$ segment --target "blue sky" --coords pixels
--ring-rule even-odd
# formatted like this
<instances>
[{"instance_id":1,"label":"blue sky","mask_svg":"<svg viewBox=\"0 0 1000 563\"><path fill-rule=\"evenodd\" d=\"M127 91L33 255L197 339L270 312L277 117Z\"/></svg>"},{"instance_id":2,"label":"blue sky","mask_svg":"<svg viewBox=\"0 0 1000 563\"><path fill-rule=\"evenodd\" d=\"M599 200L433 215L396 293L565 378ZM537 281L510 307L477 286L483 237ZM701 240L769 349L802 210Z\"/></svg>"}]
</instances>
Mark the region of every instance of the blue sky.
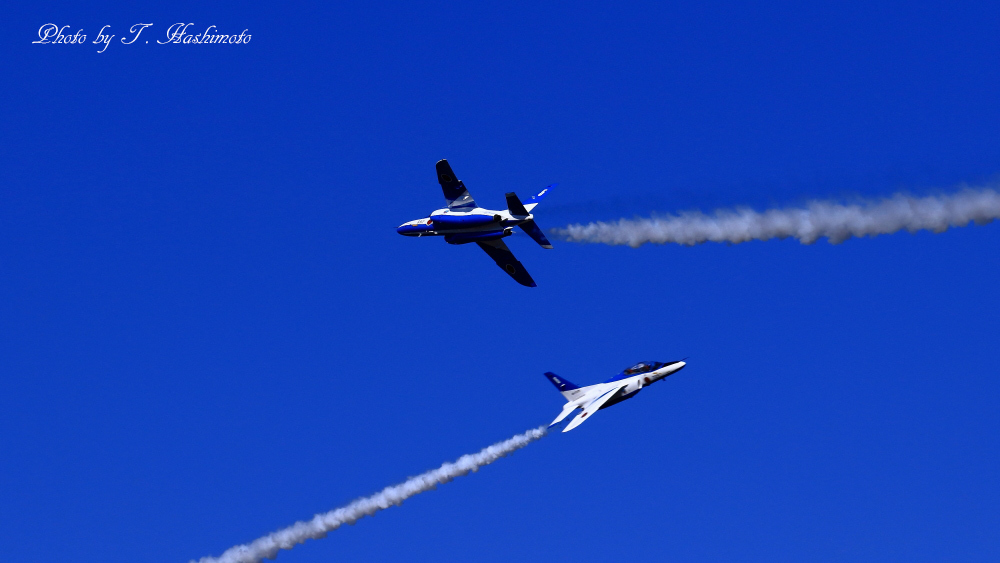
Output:
<instances>
[{"instance_id":1,"label":"blue sky","mask_svg":"<svg viewBox=\"0 0 1000 563\"><path fill-rule=\"evenodd\" d=\"M999 225L805 245L789 240L728 245L611 247L560 242L544 251L523 235L507 243L539 283L535 290L518 286L476 248L399 237L394 228L443 205L433 163L446 157L480 204L500 209L506 190L525 195L560 182L536 214L541 226L699 208L786 205L810 199L924 193L992 182L1000 171L1000 10L995 3L712 3L336 4L202 3L15 5L4 17L0 125L0 542L9 561L181 561L212 555L552 419L562 400L541 374L550 370L581 384L601 381L636 361L690 358L687 369L568 434L553 435L492 466L286 553L278 561L694 561L995 560L1000 554ZM151 22L154 40L178 20L254 36L243 46L112 44L104 54L91 45L32 45L40 25L53 21L93 35L106 24L120 35L134 23Z\"/></svg>"}]
</instances>

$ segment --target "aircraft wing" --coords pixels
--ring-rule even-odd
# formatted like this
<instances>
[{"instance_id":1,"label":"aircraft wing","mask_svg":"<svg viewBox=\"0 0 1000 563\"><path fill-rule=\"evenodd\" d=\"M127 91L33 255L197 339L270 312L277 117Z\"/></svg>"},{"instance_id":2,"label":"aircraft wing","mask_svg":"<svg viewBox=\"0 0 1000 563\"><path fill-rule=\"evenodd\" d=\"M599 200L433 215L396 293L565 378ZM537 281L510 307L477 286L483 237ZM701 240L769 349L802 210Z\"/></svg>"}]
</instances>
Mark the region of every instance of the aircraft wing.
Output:
<instances>
[{"instance_id":1,"label":"aircraft wing","mask_svg":"<svg viewBox=\"0 0 1000 563\"><path fill-rule=\"evenodd\" d=\"M573 402L566 403L563 408L559 415L549 424L549 427L553 426L557 424L563 420L574 410L579 407Z\"/></svg>"},{"instance_id":2,"label":"aircraft wing","mask_svg":"<svg viewBox=\"0 0 1000 563\"><path fill-rule=\"evenodd\" d=\"M446 159L442 159L436 163L436 169L439 182L443 190L445 198L450 209L475 208L477 205L467 190L462 181L458 180Z\"/></svg>"},{"instance_id":3,"label":"aircraft wing","mask_svg":"<svg viewBox=\"0 0 1000 563\"><path fill-rule=\"evenodd\" d=\"M561 431L566 432L580 425L591 415L596 412L608 401L628 384L623 385L615 385L599 390L595 393L597 396L587 403L582 413L578 415Z\"/></svg>"},{"instance_id":4,"label":"aircraft wing","mask_svg":"<svg viewBox=\"0 0 1000 563\"><path fill-rule=\"evenodd\" d=\"M528 273L501 239L493 240L481 241L477 243L497 264L502 269L510 275L514 280L523 285L529 287L536 287L536 284Z\"/></svg>"}]
</instances>

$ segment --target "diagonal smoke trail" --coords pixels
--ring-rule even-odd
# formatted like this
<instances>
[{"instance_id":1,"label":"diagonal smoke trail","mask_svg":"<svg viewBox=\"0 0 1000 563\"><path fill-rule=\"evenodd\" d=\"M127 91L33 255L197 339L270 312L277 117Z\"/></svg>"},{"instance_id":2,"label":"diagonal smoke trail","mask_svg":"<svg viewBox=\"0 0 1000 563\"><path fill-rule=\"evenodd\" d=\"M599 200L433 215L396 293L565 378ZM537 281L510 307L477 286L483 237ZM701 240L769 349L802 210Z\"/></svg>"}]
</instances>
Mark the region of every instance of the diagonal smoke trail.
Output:
<instances>
[{"instance_id":1,"label":"diagonal smoke trail","mask_svg":"<svg viewBox=\"0 0 1000 563\"><path fill-rule=\"evenodd\" d=\"M774 209L758 212L748 208L717 210L710 215L696 211L658 217L634 219L621 219L616 222L593 222L585 225L573 224L566 227L553 229L553 233L567 241L638 247L645 243L694 245L708 241L734 243L792 237L805 244L810 244L825 236L834 245L849 238L893 233L904 229L912 233L923 229L938 233L952 226L966 226L970 222L986 224L1000 217L1000 193L992 189L966 189L953 194L917 198L903 194L880 200L870 200L855 204L843 204L831 201L812 201L803 208Z\"/></svg>"},{"instance_id":2,"label":"diagonal smoke trail","mask_svg":"<svg viewBox=\"0 0 1000 563\"><path fill-rule=\"evenodd\" d=\"M440 467L408 479L400 484L388 487L373 495L356 500L345 506L322 514L318 514L308 521L300 521L291 526L259 538L249 543L232 547L218 557L204 557L197 563L257 563L266 558L273 559L281 549L290 549L308 539L319 539L325 537L327 533L340 527L343 523L352 524L362 517L372 515L379 511L401 503L412 496L433 489L438 485L477 470L547 435L547 426L542 426L489 446L477 453L464 455L454 462L445 463Z\"/></svg>"}]
</instances>

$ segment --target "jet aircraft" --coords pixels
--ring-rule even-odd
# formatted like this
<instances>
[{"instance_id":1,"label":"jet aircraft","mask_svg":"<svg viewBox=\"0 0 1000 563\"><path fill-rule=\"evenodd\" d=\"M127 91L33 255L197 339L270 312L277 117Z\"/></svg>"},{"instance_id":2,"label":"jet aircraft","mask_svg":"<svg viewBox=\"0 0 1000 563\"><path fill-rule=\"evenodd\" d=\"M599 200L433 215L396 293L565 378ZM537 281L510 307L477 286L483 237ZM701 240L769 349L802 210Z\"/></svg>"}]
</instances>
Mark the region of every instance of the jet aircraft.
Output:
<instances>
[{"instance_id":1,"label":"jet aircraft","mask_svg":"<svg viewBox=\"0 0 1000 563\"><path fill-rule=\"evenodd\" d=\"M434 211L428 217L407 222L397 228L399 234L416 237L429 236L443 236L447 243L456 245L475 242L506 272L520 284L530 287L537 287L535 282L501 239L513 234L513 227L518 226L543 248L551 249L552 245L535 222L531 212L555 185L550 185L523 204L513 192L506 193L507 210L497 211L480 208L472 198L462 181L458 180L447 161L443 159L436 163L437 176L444 193L448 207Z\"/></svg>"},{"instance_id":2,"label":"jet aircraft","mask_svg":"<svg viewBox=\"0 0 1000 563\"><path fill-rule=\"evenodd\" d=\"M644 387L648 386L686 367L686 361L660 362L648 361L639 363L623 371L605 382L584 387L580 387L553 373L546 371L545 376L555 385L567 401L561 412L549 426L554 426L566 418L569 414L578 409L583 410L561 432L566 432L580 425L591 415L597 411L633 397Z\"/></svg>"}]
</instances>

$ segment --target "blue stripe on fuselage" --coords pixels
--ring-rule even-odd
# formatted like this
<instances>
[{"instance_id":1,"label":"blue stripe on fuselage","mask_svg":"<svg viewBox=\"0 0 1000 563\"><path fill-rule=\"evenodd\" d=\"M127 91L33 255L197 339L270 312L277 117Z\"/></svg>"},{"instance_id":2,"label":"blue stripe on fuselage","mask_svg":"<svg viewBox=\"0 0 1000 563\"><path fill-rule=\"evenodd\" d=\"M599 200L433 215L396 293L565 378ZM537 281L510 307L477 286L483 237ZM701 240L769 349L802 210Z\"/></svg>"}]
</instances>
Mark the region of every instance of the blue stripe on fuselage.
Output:
<instances>
[{"instance_id":1,"label":"blue stripe on fuselage","mask_svg":"<svg viewBox=\"0 0 1000 563\"><path fill-rule=\"evenodd\" d=\"M608 380L604 383L608 383L647 373L661 369L661 368L679 363L681 361L663 362L646 361L642 362L653 367L645 372L626 374L624 370Z\"/></svg>"},{"instance_id":2,"label":"blue stripe on fuselage","mask_svg":"<svg viewBox=\"0 0 1000 563\"><path fill-rule=\"evenodd\" d=\"M430 218L436 229L458 229L482 226L499 223L499 215L483 215L477 214L455 215L432 215Z\"/></svg>"}]
</instances>

